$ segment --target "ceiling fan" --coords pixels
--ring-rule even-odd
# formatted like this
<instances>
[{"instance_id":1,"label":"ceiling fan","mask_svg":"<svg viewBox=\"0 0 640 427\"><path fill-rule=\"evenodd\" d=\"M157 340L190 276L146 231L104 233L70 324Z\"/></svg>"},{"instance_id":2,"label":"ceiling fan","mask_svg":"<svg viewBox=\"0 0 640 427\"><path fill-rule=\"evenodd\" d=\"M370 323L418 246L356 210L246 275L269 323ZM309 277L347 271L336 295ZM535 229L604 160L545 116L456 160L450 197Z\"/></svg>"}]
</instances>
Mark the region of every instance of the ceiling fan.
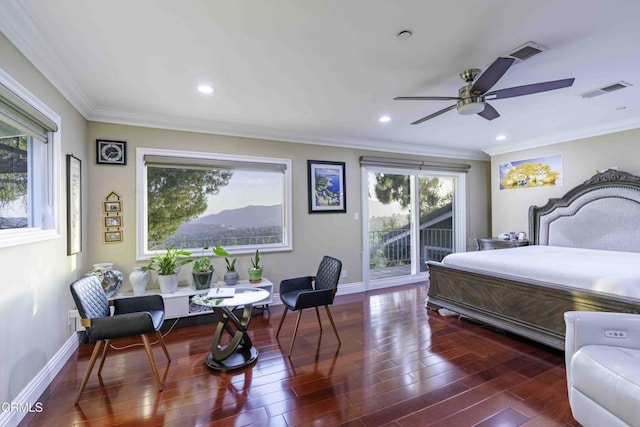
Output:
<instances>
[{"instance_id":1,"label":"ceiling fan","mask_svg":"<svg viewBox=\"0 0 640 427\"><path fill-rule=\"evenodd\" d=\"M514 63L515 58L499 57L481 74L479 69L469 69L462 72L460 76L467 84L459 89L459 95L454 97L437 96L397 97L393 100L453 100L457 103L420 119L410 124L416 125L456 108L459 114L466 115L476 114L488 120L492 120L500 116L496 109L486 102L488 100L501 99L533 94L572 86L575 78L551 81L501 89L488 92Z\"/></svg>"}]
</instances>

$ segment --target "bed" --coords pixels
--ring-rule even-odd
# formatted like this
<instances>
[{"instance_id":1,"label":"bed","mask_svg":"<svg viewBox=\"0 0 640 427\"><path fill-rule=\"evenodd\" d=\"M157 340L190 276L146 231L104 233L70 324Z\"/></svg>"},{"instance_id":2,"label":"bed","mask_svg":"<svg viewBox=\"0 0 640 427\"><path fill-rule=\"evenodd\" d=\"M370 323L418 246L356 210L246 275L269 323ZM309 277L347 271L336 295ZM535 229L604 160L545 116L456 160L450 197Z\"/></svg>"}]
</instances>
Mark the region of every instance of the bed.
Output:
<instances>
[{"instance_id":1,"label":"bed","mask_svg":"<svg viewBox=\"0 0 640 427\"><path fill-rule=\"evenodd\" d=\"M558 349L564 349L564 312L574 310L640 313L640 177L622 171L608 170L597 174L559 198L550 199L544 206L531 206L529 210L529 238L532 246L467 253L469 259L453 254L438 262L428 262L430 276L427 307L436 310L444 308L487 325L514 333Z\"/></svg>"}]
</instances>

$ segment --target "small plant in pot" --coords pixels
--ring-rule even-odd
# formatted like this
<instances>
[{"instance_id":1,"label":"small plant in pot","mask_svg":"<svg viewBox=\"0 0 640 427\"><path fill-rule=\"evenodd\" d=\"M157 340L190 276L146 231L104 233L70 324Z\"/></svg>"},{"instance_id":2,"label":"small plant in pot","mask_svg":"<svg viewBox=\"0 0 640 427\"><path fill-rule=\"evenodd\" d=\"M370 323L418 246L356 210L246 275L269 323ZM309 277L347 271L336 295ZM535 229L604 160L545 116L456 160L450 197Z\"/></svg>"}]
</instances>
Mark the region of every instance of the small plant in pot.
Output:
<instances>
[{"instance_id":1,"label":"small plant in pot","mask_svg":"<svg viewBox=\"0 0 640 427\"><path fill-rule=\"evenodd\" d=\"M227 269L223 279L226 285L236 285L239 278L237 271L235 270L236 260L235 258L229 259L230 255L225 249L219 246L217 246L213 249L213 253L218 256L225 257L225 261Z\"/></svg>"},{"instance_id":2,"label":"small plant in pot","mask_svg":"<svg viewBox=\"0 0 640 427\"><path fill-rule=\"evenodd\" d=\"M229 260L229 258L224 258L227 266L227 271L224 276L224 282L228 285L236 285L239 278L239 273L235 270L236 260L235 258Z\"/></svg>"},{"instance_id":3,"label":"small plant in pot","mask_svg":"<svg viewBox=\"0 0 640 427\"><path fill-rule=\"evenodd\" d=\"M153 256L145 269L148 270L154 270L158 275L158 280L161 293L172 293L176 292L178 283L177 273L181 266L191 262L190 256L191 252L175 248L174 246L169 246L164 254L157 254Z\"/></svg>"},{"instance_id":4,"label":"small plant in pot","mask_svg":"<svg viewBox=\"0 0 640 427\"><path fill-rule=\"evenodd\" d=\"M250 283L257 283L261 282L262 278L263 269L260 265L260 259L259 250L256 249L254 257L251 259L252 267L248 269Z\"/></svg>"},{"instance_id":5,"label":"small plant in pot","mask_svg":"<svg viewBox=\"0 0 640 427\"><path fill-rule=\"evenodd\" d=\"M194 289L198 290L209 289L211 284L214 268L209 258L204 256L204 252L210 248L206 245L202 250L202 256L198 259L194 261L192 273Z\"/></svg>"}]
</instances>

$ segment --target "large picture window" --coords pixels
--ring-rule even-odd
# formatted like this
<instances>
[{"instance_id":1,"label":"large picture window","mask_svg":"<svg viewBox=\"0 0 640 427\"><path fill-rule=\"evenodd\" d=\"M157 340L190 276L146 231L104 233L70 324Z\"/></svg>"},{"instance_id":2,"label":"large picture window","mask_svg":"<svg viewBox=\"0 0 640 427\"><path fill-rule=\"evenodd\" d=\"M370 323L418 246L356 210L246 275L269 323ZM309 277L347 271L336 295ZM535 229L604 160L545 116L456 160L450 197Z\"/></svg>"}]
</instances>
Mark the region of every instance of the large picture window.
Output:
<instances>
[{"instance_id":1,"label":"large picture window","mask_svg":"<svg viewBox=\"0 0 640 427\"><path fill-rule=\"evenodd\" d=\"M60 119L25 89L9 76L0 70L0 246L26 243L59 236L59 195L55 192L58 173L57 158L59 154L58 131Z\"/></svg>"},{"instance_id":2,"label":"large picture window","mask_svg":"<svg viewBox=\"0 0 640 427\"><path fill-rule=\"evenodd\" d=\"M211 153L138 148L137 153L139 190L143 193L138 195L138 211L140 215L138 235L138 258L144 258L172 246L196 251L206 246L221 245L232 253L249 253L258 248L262 251L291 249L291 205L290 201L291 177L290 160L243 156L234 156Z\"/></svg>"}]
</instances>

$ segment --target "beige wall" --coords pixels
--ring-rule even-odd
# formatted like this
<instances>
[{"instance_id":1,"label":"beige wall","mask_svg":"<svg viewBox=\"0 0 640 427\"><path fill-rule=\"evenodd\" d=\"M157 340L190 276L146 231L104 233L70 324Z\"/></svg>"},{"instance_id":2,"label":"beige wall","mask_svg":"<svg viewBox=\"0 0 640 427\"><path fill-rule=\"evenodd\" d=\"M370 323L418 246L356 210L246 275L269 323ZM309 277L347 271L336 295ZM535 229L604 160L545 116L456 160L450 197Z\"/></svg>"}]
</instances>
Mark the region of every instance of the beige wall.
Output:
<instances>
[{"instance_id":1,"label":"beige wall","mask_svg":"<svg viewBox=\"0 0 640 427\"><path fill-rule=\"evenodd\" d=\"M640 174L640 146L637 142L640 138L640 130L632 130L583 139L500 155L493 156L491 160L492 226L493 235L508 231L528 231L528 210L531 205L544 205L549 198L562 196L572 188L590 178L596 171L616 166L620 169L637 175ZM563 185L558 187L546 187L511 190L500 190L498 176L500 163L550 155L561 154L563 165Z\"/></svg>"},{"instance_id":2,"label":"beige wall","mask_svg":"<svg viewBox=\"0 0 640 427\"><path fill-rule=\"evenodd\" d=\"M0 395L0 402L11 402L58 351L74 332L67 325L67 313L73 304L67 285L82 272L86 271L87 246L85 238L83 252L74 256L66 256L66 208L64 155L72 153L82 160L82 170L85 185L88 161L86 153L86 121L60 94L4 37L0 34L0 54L2 69L61 117L61 131L62 146L59 172L61 199L61 236L53 240L32 244L27 244L6 248L0 248L0 269L2 276L0 287ZM86 200L86 186L82 198Z\"/></svg>"},{"instance_id":3,"label":"beige wall","mask_svg":"<svg viewBox=\"0 0 640 427\"><path fill-rule=\"evenodd\" d=\"M293 251L262 254L264 275L274 282L277 291L279 282L284 278L315 273L321 256L328 254L341 259L348 275L341 283L357 283L362 281L362 222L353 218L356 212L361 215L361 191L359 159L361 155L382 155L374 152L314 145L167 130L89 122L89 138L93 151L96 139L126 140L128 161L126 166L96 165L94 161L89 168L89 178L92 184L88 204L88 246L91 262L114 262L117 268L128 273L136 264L135 155L136 147L177 149L285 158L292 159L293 195ZM347 214L309 214L307 204L307 159L341 161L346 162ZM468 175L468 203L471 208L467 226L470 236L487 233L489 224L488 209L488 176L489 162L467 161L473 166ZM102 201L112 190L122 196L124 241L120 244L103 244L102 239ZM250 266L249 256L238 256L238 268L241 278L247 278L247 270ZM186 266L180 273L181 285L190 284L190 267ZM214 259L218 280L225 271L222 259Z\"/></svg>"},{"instance_id":4,"label":"beige wall","mask_svg":"<svg viewBox=\"0 0 640 427\"><path fill-rule=\"evenodd\" d=\"M332 150L317 146L305 145L274 141L117 125L91 122L89 126L89 140L110 139L127 141L127 166L92 165L89 172L92 188L89 198L88 243L91 262L113 262L123 271L127 272L136 264L135 147L165 148L285 158L292 158L293 196L293 252L263 253L262 258L264 275L277 284L282 278L314 274L322 255L329 254L342 260L349 274L348 281L360 281L358 270L360 252L352 250L355 242L359 245L361 233L359 223L354 221L351 213L359 204L359 176L355 168L357 161L356 153L351 150ZM347 165L347 200L348 214L307 215L307 159L344 161ZM123 212L123 244L103 244L102 239L102 201L112 190L122 196ZM239 255L237 268L242 278L247 278L247 270L250 266L249 255ZM190 265L180 271L181 284L190 284ZM222 259L214 259L218 280L225 271Z\"/></svg>"}]
</instances>

